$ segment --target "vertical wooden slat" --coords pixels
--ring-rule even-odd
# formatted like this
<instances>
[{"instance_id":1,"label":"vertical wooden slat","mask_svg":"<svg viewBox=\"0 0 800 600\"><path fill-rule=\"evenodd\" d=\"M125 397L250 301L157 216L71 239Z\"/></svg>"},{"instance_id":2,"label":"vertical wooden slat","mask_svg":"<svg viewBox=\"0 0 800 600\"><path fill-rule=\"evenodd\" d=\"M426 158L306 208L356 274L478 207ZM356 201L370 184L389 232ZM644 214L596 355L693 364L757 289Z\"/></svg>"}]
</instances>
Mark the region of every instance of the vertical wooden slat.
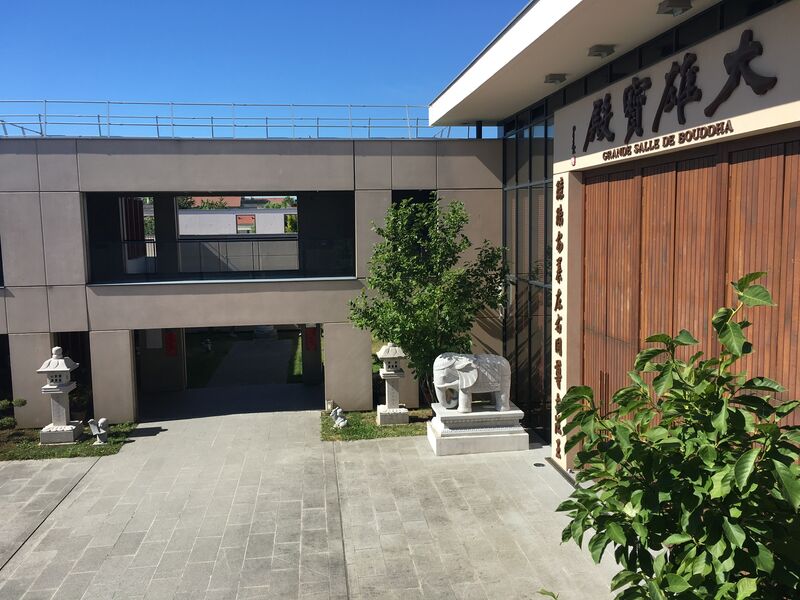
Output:
<instances>
[{"instance_id":1,"label":"vertical wooden slat","mask_svg":"<svg viewBox=\"0 0 800 600\"><path fill-rule=\"evenodd\" d=\"M734 281L746 273L765 270L768 274L762 282L774 292L780 289L782 275L781 262L781 239L783 203L783 143L731 153L729 164L728 237L727 281ZM761 308L743 310L743 316L755 324L745 331L755 351L738 364L739 368L745 370L753 376L760 375L776 378L777 360L776 343L779 333L779 311Z\"/></svg>"},{"instance_id":2,"label":"vertical wooden slat","mask_svg":"<svg viewBox=\"0 0 800 600\"><path fill-rule=\"evenodd\" d=\"M614 408L610 398L616 390L629 384L627 373L632 367L639 345L640 252L641 236L641 178L631 171L610 175L609 182L607 296L607 345L606 368L608 385L605 393L606 409Z\"/></svg>"},{"instance_id":3,"label":"vertical wooden slat","mask_svg":"<svg viewBox=\"0 0 800 600\"><path fill-rule=\"evenodd\" d=\"M584 245L584 344L583 382L594 390L595 398L598 403L602 401L603 383L602 374L605 370L606 348L606 323L608 224L608 176L586 178L584 187L585 222Z\"/></svg>"},{"instance_id":4,"label":"vertical wooden slat","mask_svg":"<svg viewBox=\"0 0 800 600\"><path fill-rule=\"evenodd\" d=\"M673 254L675 231L675 196L676 182L675 163L670 163L665 165L644 169L642 175L642 247L641 270L640 327L639 335L640 347L645 347L644 339L651 335L662 332L673 335L673 277L674 273Z\"/></svg>"},{"instance_id":5,"label":"vertical wooden slat","mask_svg":"<svg viewBox=\"0 0 800 600\"><path fill-rule=\"evenodd\" d=\"M699 348L708 355L718 350L711 321L714 311L725 303L725 251L726 203L720 192L719 180L720 174L715 156L677 162L675 239L674 254L675 273L673 298L674 310L674 335L681 329L686 329L700 341ZM696 346L685 349L683 359L697 351Z\"/></svg>"},{"instance_id":6,"label":"vertical wooden slat","mask_svg":"<svg viewBox=\"0 0 800 600\"><path fill-rule=\"evenodd\" d=\"M785 395L789 399L800 398L800 243L797 238L800 233L800 146L800 142L794 142L786 145L783 196L783 211L781 265L782 281L775 301L778 305L779 332L776 351L776 379L788 389ZM785 420L789 425L800 425L800 414L796 411Z\"/></svg>"}]
</instances>

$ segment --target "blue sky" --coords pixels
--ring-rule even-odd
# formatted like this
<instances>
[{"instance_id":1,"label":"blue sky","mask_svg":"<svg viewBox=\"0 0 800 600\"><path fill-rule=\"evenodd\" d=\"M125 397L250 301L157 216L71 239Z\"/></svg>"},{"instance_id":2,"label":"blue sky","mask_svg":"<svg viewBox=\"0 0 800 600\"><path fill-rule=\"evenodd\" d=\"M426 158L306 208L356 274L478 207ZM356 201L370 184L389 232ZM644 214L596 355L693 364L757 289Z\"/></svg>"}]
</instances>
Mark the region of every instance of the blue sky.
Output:
<instances>
[{"instance_id":1,"label":"blue sky","mask_svg":"<svg viewBox=\"0 0 800 600\"><path fill-rule=\"evenodd\" d=\"M400 103L427 104L462 69L527 2L523 0L334 1L306 0L263 1L81 0L74 1L6 0L2 10L4 25L0 41L3 99L81 99L323 103Z\"/></svg>"}]
</instances>

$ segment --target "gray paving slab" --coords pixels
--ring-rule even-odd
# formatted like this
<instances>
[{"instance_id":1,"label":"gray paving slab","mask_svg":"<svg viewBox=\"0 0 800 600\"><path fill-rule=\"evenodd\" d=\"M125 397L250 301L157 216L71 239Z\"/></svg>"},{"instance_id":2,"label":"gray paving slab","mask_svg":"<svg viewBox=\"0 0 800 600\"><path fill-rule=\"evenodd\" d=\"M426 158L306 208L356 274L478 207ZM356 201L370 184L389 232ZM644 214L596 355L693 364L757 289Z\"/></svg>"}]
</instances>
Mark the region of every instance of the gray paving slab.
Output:
<instances>
[{"instance_id":1,"label":"gray paving slab","mask_svg":"<svg viewBox=\"0 0 800 600\"><path fill-rule=\"evenodd\" d=\"M553 510L570 492L571 486L546 460L550 448L468 456L434 457L425 437L384 439L335 444L349 592L352 599L395 598L470 598L507 599L542 598L535 593L542 587L558 592L562 600L599 600L612 597L607 588L616 569L612 559L595 566L586 552L571 544L561 544L561 531L568 519Z\"/></svg>"},{"instance_id":2,"label":"gray paving slab","mask_svg":"<svg viewBox=\"0 0 800 600\"><path fill-rule=\"evenodd\" d=\"M330 590L347 590L333 444L320 442L318 411L229 415L146 423L117 455L102 458L39 527L0 572L0 600L25 598L192 598L325 598L346 597ZM64 461L67 471L25 462L0 475L0 490L11 505L37 494L58 494L57 479L68 485L73 473L86 468L82 462ZM328 523L334 523L339 527L329 531Z\"/></svg>"},{"instance_id":3,"label":"gray paving slab","mask_svg":"<svg viewBox=\"0 0 800 600\"><path fill-rule=\"evenodd\" d=\"M534 598L540 586L559 592L563 600L608 598L608 583L615 569L613 564L593 565L587 554L570 544L560 545L560 531L567 520L552 509L569 494L570 486L545 459L550 449L472 456L434 457L425 438L399 438L335 444L320 442L318 411L227 415L146 423L118 455L95 459L0 464L0 501L6 510L39 514L72 483L73 488L0 571L0 600L27 598L81 599L280 599L469 598L503 599Z\"/></svg>"},{"instance_id":4,"label":"gray paving slab","mask_svg":"<svg viewBox=\"0 0 800 600\"><path fill-rule=\"evenodd\" d=\"M32 461L14 461L0 462L0 547L0 569L12 556L94 464L97 458L83 458L81 459L55 459Z\"/></svg>"}]
</instances>

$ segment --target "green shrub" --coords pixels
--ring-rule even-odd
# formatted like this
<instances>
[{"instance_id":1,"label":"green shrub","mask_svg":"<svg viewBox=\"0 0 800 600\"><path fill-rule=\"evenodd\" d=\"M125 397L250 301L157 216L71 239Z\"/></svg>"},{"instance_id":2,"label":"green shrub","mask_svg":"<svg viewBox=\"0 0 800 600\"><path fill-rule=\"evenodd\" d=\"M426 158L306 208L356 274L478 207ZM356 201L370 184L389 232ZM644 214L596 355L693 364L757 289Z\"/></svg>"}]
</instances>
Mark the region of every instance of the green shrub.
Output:
<instances>
[{"instance_id":1,"label":"green shrub","mask_svg":"<svg viewBox=\"0 0 800 600\"><path fill-rule=\"evenodd\" d=\"M569 420L563 429L569 437L566 450L582 445L577 457L579 487L557 509L568 513L572 520L562 533L562 541L573 539L579 546L589 533L588 549L596 563L610 544L621 569L611 583L619 599L713 598L722 600L796 598L800 584L800 503L799 428L779 424L781 419L796 410L798 401L776 402L771 396L785 389L767 377L749 377L733 368L738 360L753 351L743 332L751 324L741 318L742 307L772 306L771 296L764 287L753 283L764 273L753 273L732 284L738 300L735 308L720 308L711 320L722 348L719 357L704 359L700 351L685 362L676 356L688 351L681 348L699 343L684 329L675 337L660 333L645 340L657 346L641 350L629 375L632 383L614 394L615 409L603 416L594 402L592 390L584 386L571 388L557 408L559 419Z\"/></svg>"},{"instance_id":2,"label":"green shrub","mask_svg":"<svg viewBox=\"0 0 800 600\"><path fill-rule=\"evenodd\" d=\"M16 427L16 422L15 418L10 416L0 417L0 430L12 429Z\"/></svg>"}]
</instances>

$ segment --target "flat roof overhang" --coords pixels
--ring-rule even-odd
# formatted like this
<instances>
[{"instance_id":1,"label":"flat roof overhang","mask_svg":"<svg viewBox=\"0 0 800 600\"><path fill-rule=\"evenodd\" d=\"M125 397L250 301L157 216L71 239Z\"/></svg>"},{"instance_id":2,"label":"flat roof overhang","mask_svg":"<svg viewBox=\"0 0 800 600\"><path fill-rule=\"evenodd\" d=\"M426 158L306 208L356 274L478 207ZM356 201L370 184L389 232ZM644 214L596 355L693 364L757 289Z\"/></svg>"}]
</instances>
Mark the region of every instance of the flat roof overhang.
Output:
<instances>
[{"instance_id":1,"label":"flat roof overhang","mask_svg":"<svg viewBox=\"0 0 800 600\"><path fill-rule=\"evenodd\" d=\"M658 0L532 0L429 106L429 120L432 125L458 125L478 122L497 123L585 75L719 2L721 0L693 0L693 8L680 16L657 14ZM588 57L588 49L597 44L615 45L615 53L605 58ZM545 76L551 73L566 73L566 82L558 85L544 83Z\"/></svg>"}]
</instances>

